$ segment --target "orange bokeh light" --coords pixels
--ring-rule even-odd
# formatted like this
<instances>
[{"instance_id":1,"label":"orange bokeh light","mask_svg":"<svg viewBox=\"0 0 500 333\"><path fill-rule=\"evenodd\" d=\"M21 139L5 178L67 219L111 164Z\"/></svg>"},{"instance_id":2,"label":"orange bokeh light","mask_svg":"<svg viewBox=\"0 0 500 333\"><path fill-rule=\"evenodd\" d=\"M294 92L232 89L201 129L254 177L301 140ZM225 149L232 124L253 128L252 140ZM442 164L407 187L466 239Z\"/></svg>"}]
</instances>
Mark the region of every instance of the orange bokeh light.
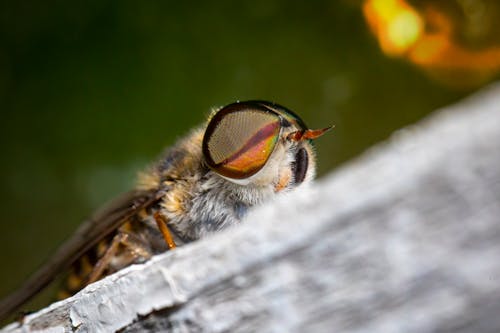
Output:
<instances>
[{"instance_id":1,"label":"orange bokeh light","mask_svg":"<svg viewBox=\"0 0 500 333\"><path fill-rule=\"evenodd\" d=\"M401 0L371 0L364 3L363 10L366 18L372 31L378 38L380 46L385 53L392 56L401 55L420 38L423 28L423 23L421 18L416 11Z\"/></svg>"},{"instance_id":2,"label":"orange bokeh light","mask_svg":"<svg viewBox=\"0 0 500 333\"><path fill-rule=\"evenodd\" d=\"M402 57L423 69L432 77L443 83L460 88L466 88L481 84L494 76L500 69L500 47L495 45L480 49L471 49L457 43L454 39L455 28L450 17L429 5L423 11L418 11L403 0L366 0L363 5L363 12L370 29L376 37L380 47L385 54L395 57ZM427 30L426 27L433 27Z\"/></svg>"}]
</instances>

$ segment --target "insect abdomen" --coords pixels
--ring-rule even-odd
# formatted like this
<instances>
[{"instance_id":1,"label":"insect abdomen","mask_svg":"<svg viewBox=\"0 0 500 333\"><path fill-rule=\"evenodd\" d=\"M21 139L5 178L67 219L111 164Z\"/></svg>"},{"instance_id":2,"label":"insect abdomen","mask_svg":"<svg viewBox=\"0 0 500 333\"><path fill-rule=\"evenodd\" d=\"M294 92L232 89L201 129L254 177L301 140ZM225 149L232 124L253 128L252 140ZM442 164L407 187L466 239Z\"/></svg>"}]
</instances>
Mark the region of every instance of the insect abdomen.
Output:
<instances>
[{"instance_id":1,"label":"insect abdomen","mask_svg":"<svg viewBox=\"0 0 500 333\"><path fill-rule=\"evenodd\" d=\"M118 229L104 238L82 256L76 260L70 269L62 287L58 293L58 298L61 299L71 296L81 290L88 284L104 277L135 263L139 263L148 259L159 250L153 247L156 241L153 238L159 237L159 232L151 228L145 221L150 215L143 211L139 213L126 222ZM110 254L110 249L115 251ZM103 267L98 268L99 264Z\"/></svg>"}]
</instances>

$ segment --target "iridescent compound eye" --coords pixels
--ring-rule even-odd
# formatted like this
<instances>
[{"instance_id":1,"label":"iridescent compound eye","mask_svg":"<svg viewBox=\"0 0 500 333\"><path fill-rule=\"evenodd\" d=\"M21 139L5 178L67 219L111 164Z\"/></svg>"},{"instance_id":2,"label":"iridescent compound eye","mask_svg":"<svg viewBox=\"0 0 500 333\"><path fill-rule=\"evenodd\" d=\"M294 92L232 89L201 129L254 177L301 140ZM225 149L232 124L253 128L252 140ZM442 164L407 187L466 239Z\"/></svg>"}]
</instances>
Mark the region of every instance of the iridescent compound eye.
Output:
<instances>
[{"instance_id":1,"label":"iridescent compound eye","mask_svg":"<svg viewBox=\"0 0 500 333\"><path fill-rule=\"evenodd\" d=\"M256 103L234 103L223 108L209 121L203 140L203 153L209 167L224 177L235 179L242 179L250 177L263 168L273 151L280 135L281 125L281 119L279 115Z\"/></svg>"}]
</instances>

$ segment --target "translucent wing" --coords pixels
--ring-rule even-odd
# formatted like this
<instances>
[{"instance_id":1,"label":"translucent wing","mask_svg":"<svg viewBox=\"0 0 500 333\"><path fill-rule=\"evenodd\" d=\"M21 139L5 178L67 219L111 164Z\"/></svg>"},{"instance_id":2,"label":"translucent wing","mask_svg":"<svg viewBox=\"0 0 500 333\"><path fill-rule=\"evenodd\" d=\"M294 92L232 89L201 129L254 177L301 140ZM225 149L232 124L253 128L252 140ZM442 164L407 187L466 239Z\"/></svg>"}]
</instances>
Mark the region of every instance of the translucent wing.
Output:
<instances>
[{"instance_id":1,"label":"translucent wing","mask_svg":"<svg viewBox=\"0 0 500 333\"><path fill-rule=\"evenodd\" d=\"M0 321L4 319L46 286L60 273L71 266L77 259L102 239L117 228L125 221L134 215L140 210L150 206L157 202L161 196L161 193L156 191L132 191L121 196L111 202L79 227L71 238L67 240L45 264L37 271L17 290L0 301Z\"/></svg>"}]
</instances>

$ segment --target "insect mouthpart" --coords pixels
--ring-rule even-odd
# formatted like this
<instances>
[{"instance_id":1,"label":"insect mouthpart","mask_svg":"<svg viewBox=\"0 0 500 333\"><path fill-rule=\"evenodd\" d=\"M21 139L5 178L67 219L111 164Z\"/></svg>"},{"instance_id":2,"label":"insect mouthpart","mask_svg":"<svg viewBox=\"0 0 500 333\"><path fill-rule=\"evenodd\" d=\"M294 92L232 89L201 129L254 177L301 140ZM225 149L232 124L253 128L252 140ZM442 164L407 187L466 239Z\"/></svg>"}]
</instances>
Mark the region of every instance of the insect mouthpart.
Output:
<instances>
[{"instance_id":1,"label":"insect mouthpart","mask_svg":"<svg viewBox=\"0 0 500 333\"><path fill-rule=\"evenodd\" d=\"M287 140L297 142L297 141L308 140L312 140L317 138L321 136L334 127L330 126L325 128L316 130L310 130L312 129L294 131L294 132L288 134L286 138Z\"/></svg>"}]
</instances>

